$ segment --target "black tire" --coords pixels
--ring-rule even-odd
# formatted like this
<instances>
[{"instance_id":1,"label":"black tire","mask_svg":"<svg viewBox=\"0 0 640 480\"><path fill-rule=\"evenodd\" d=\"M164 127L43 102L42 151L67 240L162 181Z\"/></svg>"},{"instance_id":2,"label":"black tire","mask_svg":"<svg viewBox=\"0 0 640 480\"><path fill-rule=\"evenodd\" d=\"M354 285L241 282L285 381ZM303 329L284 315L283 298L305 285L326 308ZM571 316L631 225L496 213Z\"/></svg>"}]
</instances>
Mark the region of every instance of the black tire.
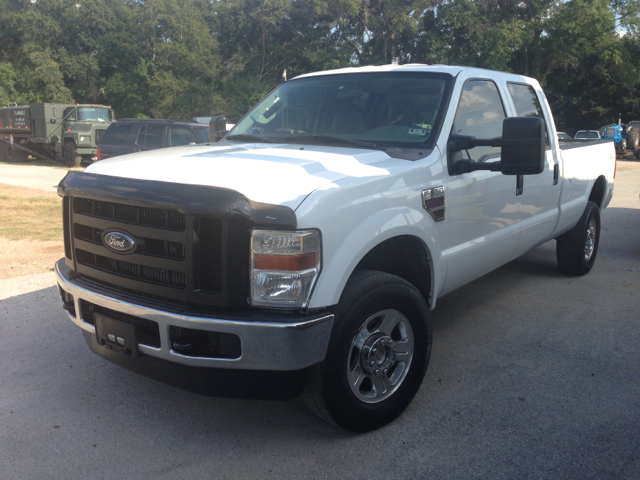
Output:
<instances>
[{"instance_id":1,"label":"black tire","mask_svg":"<svg viewBox=\"0 0 640 480\"><path fill-rule=\"evenodd\" d=\"M410 403L420 387L427 369L431 351L432 337L428 307L422 296L414 286L397 276L377 271L361 271L353 274L346 286L339 303L334 310L335 316L333 329L325 360L312 368L302 397L308 407L322 419L353 432L367 432L384 426L400 415ZM353 382L353 388L349 380L356 378L363 380Z\"/></svg>"},{"instance_id":2,"label":"black tire","mask_svg":"<svg viewBox=\"0 0 640 480\"><path fill-rule=\"evenodd\" d=\"M627 148L632 151L636 150L638 148L639 140L640 133L636 127L630 126L627 132Z\"/></svg>"},{"instance_id":3,"label":"black tire","mask_svg":"<svg viewBox=\"0 0 640 480\"><path fill-rule=\"evenodd\" d=\"M0 138L0 161L5 162L9 161L8 155L9 141L3 138Z\"/></svg>"},{"instance_id":4,"label":"black tire","mask_svg":"<svg viewBox=\"0 0 640 480\"><path fill-rule=\"evenodd\" d=\"M581 218L574 228L557 238L556 252L559 268L561 272L574 275L586 275L592 268L596 258L599 244L600 224L600 215L598 207L595 202L589 201Z\"/></svg>"},{"instance_id":5,"label":"black tire","mask_svg":"<svg viewBox=\"0 0 640 480\"><path fill-rule=\"evenodd\" d=\"M63 155L65 165L70 168L76 167L80 166L81 162L81 157L77 153L77 146L71 141L69 141L64 144Z\"/></svg>"},{"instance_id":6,"label":"black tire","mask_svg":"<svg viewBox=\"0 0 640 480\"><path fill-rule=\"evenodd\" d=\"M8 156L7 161L13 163L26 163L29 159L29 154L27 150L20 146L15 144L9 147L7 151Z\"/></svg>"}]
</instances>

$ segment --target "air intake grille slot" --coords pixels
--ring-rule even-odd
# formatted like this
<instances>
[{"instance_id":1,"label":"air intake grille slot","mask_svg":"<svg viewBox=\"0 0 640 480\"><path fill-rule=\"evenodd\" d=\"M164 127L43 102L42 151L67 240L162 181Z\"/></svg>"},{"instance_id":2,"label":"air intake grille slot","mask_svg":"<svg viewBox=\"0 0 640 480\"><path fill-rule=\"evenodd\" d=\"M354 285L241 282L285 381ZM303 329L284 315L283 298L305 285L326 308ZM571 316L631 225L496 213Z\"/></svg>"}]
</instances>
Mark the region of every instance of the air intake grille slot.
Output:
<instances>
[{"instance_id":1,"label":"air intake grille slot","mask_svg":"<svg viewBox=\"0 0 640 480\"><path fill-rule=\"evenodd\" d=\"M174 210L134 206L110 202L101 201L83 198L75 198L73 203L74 209L74 213L80 214L127 223L132 223L144 226L149 226L175 230L184 231L186 227L186 216L182 213Z\"/></svg>"},{"instance_id":2,"label":"air intake grille slot","mask_svg":"<svg viewBox=\"0 0 640 480\"><path fill-rule=\"evenodd\" d=\"M194 257L196 260L194 263L194 270L196 271L197 289L203 293L216 293L220 292L222 283L221 275L222 269L222 225L221 220L204 217L197 217L194 224Z\"/></svg>"},{"instance_id":3,"label":"air intake grille slot","mask_svg":"<svg viewBox=\"0 0 640 480\"><path fill-rule=\"evenodd\" d=\"M63 199L63 218L64 240L65 255L68 259L72 260L72 251L70 235L70 230L69 226L70 222L70 198L65 196Z\"/></svg>"},{"instance_id":4,"label":"air intake grille slot","mask_svg":"<svg viewBox=\"0 0 640 480\"><path fill-rule=\"evenodd\" d=\"M125 277L152 283L178 288L186 288L186 276L184 273L172 270L141 265L127 261L114 259L97 254L91 253L81 249L76 249L76 259L80 264Z\"/></svg>"}]
</instances>

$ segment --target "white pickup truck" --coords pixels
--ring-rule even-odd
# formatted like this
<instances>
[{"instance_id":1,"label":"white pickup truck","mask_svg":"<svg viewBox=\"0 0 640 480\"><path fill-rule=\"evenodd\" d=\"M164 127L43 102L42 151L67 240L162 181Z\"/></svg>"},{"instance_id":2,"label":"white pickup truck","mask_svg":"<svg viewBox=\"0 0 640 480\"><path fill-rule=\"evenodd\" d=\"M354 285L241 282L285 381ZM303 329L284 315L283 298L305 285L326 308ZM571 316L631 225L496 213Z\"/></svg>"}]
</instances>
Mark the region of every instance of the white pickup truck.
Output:
<instances>
[{"instance_id":1,"label":"white pickup truck","mask_svg":"<svg viewBox=\"0 0 640 480\"><path fill-rule=\"evenodd\" d=\"M82 172L70 172L58 188L63 200L65 255L55 266L63 308L95 353L131 370L202 394L266 398L292 398L301 394L314 413L351 431L369 431L392 421L406 408L420 387L428 365L432 341L429 313L439 297L556 238L559 268L567 274L584 275L592 268L598 249L601 211L612 199L616 160L613 143L603 140L559 145L550 108L537 81L521 76L458 66L391 65L337 70L304 75L281 84L239 122L220 143L142 152L95 163Z\"/></svg>"}]
</instances>

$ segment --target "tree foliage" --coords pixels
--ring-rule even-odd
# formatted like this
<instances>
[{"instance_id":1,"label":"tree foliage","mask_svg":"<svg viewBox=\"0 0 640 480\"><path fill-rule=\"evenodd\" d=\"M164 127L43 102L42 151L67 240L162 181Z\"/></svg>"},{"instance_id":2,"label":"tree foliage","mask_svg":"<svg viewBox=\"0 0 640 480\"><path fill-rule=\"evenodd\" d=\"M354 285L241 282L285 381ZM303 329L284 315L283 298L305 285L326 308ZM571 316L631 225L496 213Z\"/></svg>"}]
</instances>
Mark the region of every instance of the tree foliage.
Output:
<instances>
[{"instance_id":1,"label":"tree foliage","mask_svg":"<svg viewBox=\"0 0 640 480\"><path fill-rule=\"evenodd\" d=\"M621 114L624 121L640 118L640 0L139 0L0 0L0 104L50 101L112 104L119 117L150 117L181 118L225 114L234 122L281 81L285 69L289 78L307 72L333 68L390 63L438 63L466 65L518 73L537 78L545 88L560 127L564 129L593 128L616 121Z\"/></svg>"}]
</instances>

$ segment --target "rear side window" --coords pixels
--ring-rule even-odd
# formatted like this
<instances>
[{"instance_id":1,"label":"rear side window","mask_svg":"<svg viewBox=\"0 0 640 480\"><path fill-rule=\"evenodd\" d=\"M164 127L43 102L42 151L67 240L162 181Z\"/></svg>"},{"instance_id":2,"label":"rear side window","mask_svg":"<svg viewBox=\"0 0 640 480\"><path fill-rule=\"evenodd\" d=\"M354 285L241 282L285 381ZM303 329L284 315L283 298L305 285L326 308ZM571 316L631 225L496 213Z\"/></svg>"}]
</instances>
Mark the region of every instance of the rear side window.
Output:
<instances>
[{"instance_id":1,"label":"rear side window","mask_svg":"<svg viewBox=\"0 0 640 480\"><path fill-rule=\"evenodd\" d=\"M515 105L516 110L518 117L539 117L545 120L540 103L534 89L531 85L523 84L509 83L508 85L511 96ZM546 145L549 145L548 136L546 129L546 120L545 123L545 140Z\"/></svg>"},{"instance_id":2,"label":"rear side window","mask_svg":"<svg viewBox=\"0 0 640 480\"><path fill-rule=\"evenodd\" d=\"M472 136L482 139L488 139L502 136L503 122L506 116L503 104L497 88L494 82L486 80L470 80L464 86L454 121L453 133L466 136ZM492 158L499 157L501 149L497 147L476 147L467 151L462 152L464 159L479 162L483 162Z\"/></svg>"},{"instance_id":3,"label":"rear side window","mask_svg":"<svg viewBox=\"0 0 640 480\"><path fill-rule=\"evenodd\" d=\"M172 126L171 129L170 142L170 146L176 146L187 145L193 143L200 143L200 141L188 128L180 126Z\"/></svg>"},{"instance_id":4,"label":"rear side window","mask_svg":"<svg viewBox=\"0 0 640 480\"><path fill-rule=\"evenodd\" d=\"M132 126L126 124L122 125L116 124L111 124L107 129L103 135L100 141L100 145L125 145L127 139L131 130Z\"/></svg>"},{"instance_id":5,"label":"rear side window","mask_svg":"<svg viewBox=\"0 0 640 480\"><path fill-rule=\"evenodd\" d=\"M150 148L159 148L163 147L163 139L165 128L165 126L155 125L144 125L140 127L137 138L136 143L138 146L142 146Z\"/></svg>"}]
</instances>

